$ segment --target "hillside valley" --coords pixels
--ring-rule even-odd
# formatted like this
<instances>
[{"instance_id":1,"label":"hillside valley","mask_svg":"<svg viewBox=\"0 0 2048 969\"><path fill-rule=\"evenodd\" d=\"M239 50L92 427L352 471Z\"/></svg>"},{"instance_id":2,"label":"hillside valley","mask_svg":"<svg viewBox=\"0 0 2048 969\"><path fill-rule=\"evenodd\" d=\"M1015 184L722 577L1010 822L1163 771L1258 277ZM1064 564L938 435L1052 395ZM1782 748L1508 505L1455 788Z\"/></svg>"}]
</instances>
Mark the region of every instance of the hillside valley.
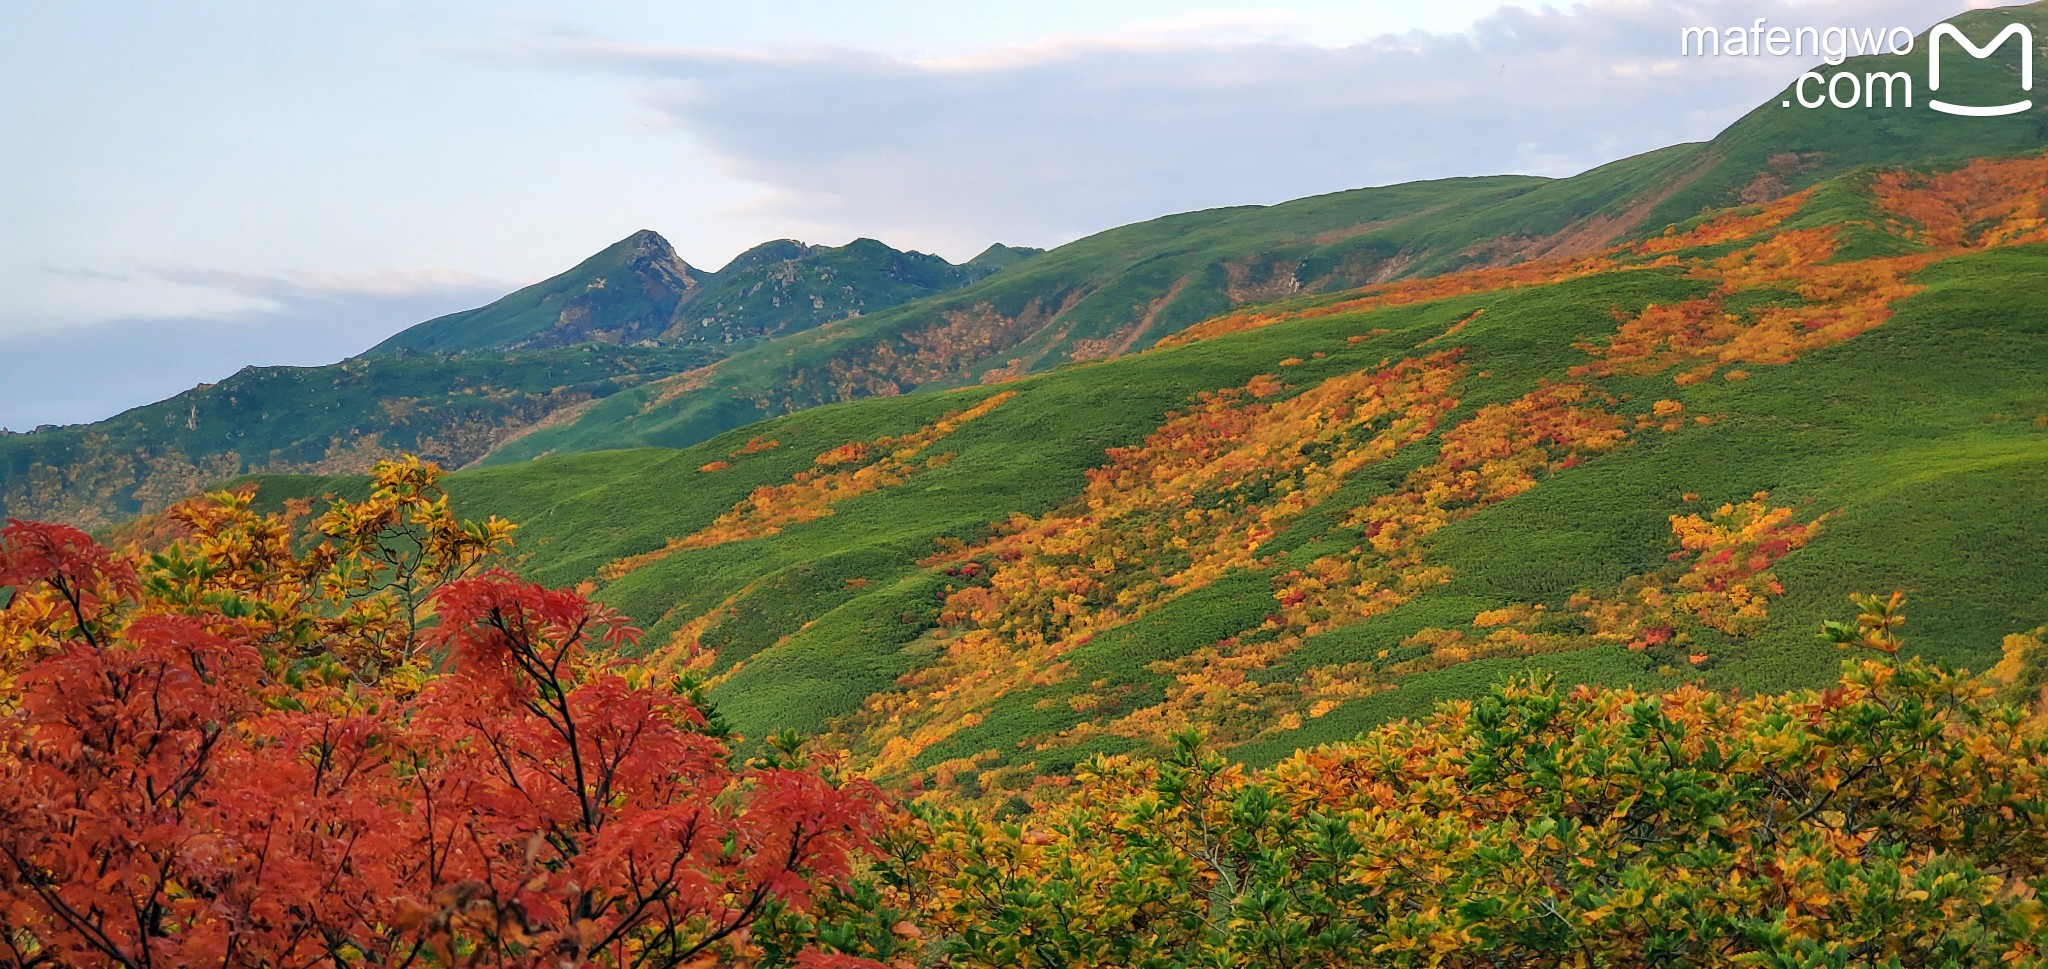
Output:
<instances>
[{"instance_id":1,"label":"hillside valley","mask_svg":"<svg viewBox=\"0 0 2048 969\"><path fill-rule=\"evenodd\" d=\"M1768 692L1826 681L1838 659L1812 632L1854 593L1902 589L1912 604L1919 653L1983 670L2002 642L2045 621L2048 520L2036 496L2048 483L2048 320L2033 295L2048 278L2048 156L2036 154L1929 169L1865 171L1585 257L1534 261L1300 299L1213 318L1146 352L980 387L807 409L684 448L610 451L482 468L449 479L458 506L522 523L516 561L543 583L583 588L648 629L644 662L705 677L723 715L744 735L786 726L829 733L876 775L981 797L1032 797L1094 753L1154 751L1176 728L1199 727L1222 750L1258 763L1483 689L1511 670L1550 670L1569 681L1655 687L1690 682ZM266 477L268 501L349 491L346 480Z\"/></svg>"}]
</instances>

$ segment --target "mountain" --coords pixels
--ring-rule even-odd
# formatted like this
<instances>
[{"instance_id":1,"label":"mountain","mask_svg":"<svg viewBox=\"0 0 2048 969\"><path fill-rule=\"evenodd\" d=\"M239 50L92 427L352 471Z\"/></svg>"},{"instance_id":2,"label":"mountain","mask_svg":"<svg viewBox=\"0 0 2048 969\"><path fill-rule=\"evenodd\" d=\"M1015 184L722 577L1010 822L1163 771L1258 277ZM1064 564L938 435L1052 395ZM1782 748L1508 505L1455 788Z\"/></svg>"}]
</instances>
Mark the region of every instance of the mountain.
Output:
<instances>
[{"instance_id":1,"label":"mountain","mask_svg":"<svg viewBox=\"0 0 2048 969\"><path fill-rule=\"evenodd\" d=\"M992 272L1009 267L1035 255L1041 254L1045 250L1028 247L1018 247L997 243L992 245L969 261L964 265L986 272Z\"/></svg>"},{"instance_id":2,"label":"mountain","mask_svg":"<svg viewBox=\"0 0 2048 969\"><path fill-rule=\"evenodd\" d=\"M482 307L430 320L399 333L372 348L370 354L402 351L513 350L590 343L616 344L654 342L669 346L728 345L800 331L830 321L892 306L975 282L1035 251L995 246L976 261L958 267L934 255L899 251L869 238L838 247L814 246L791 240L774 240L747 250L715 274L689 266L658 233L641 229L569 270Z\"/></svg>"},{"instance_id":3,"label":"mountain","mask_svg":"<svg viewBox=\"0 0 2048 969\"><path fill-rule=\"evenodd\" d=\"M687 265L664 238L650 230L640 230L586 259L568 271L508 295L484 307L443 316L411 327L371 348L369 355L402 351L510 350L584 343L631 343L655 338L667 328L676 306L701 288L707 275Z\"/></svg>"},{"instance_id":4,"label":"mountain","mask_svg":"<svg viewBox=\"0 0 2048 969\"><path fill-rule=\"evenodd\" d=\"M60 519L98 526L157 508L211 482L251 472L343 472L364 470L380 458L412 452L455 468L628 387L700 369L737 347L965 285L1026 259L1036 251L997 246L965 266L862 238L839 248L779 240L748 250L717 274L689 267L659 234L642 229L570 269L485 306L420 323L359 356L330 366L245 368L231 377L93 424L0 436L0 515Z\"/></svg>"},{"instance_id":5,"label":"mountain","mask_svg":"<svg viewBox=\"0 0 2048 969\"><path fill-rule=\"evenodd\" d=\"M820 404L1001 380L1062 365L1139 351L1196 322L1247 304L1452 271L1590 254L1613 242L1642 237L1725 206L1766 202L1867 166L1927 164L2034 150L2048 131L2048 108L2000 118L1959 118L1924 109L1811 110L1782 106L1797 95L1789 86L1709 142L1677 146L1609 164L1574 177L1554 180L1519 176L1435 181L1351 191L1264 207L1238 207L1183 214L1110 230L1055 249L975 285L766 343L700 372L635 389L543 432L521 437L485 459L495 464L572 451L640 446L685 446L746 423ZM1961 103L2001 103L2015 87L2014 71L2004 60L1950 56L1941 91ZM1966 13L1952 22L1986 39L2012 21L2048 35L2048 7L2037 5ZM1918 54L1852 58L1824 73L1904 72L1926 98L1928 59Z\"/></svg>"},{"instance_id":6,"label":"mountain","mask_svg":"<svg viewBox=\"0 0 2048 969\"><path fill-rule=\"evenodd\" d=\"M937 256L896 250L875 240L862 238L839 247L813 246L790 240L771 241L739 255L699 290L678 303L659 339L665 344L734 344L803 331L827 322L863 315L971 284L1034 254L1037 250L995 246L972 261L956 266ZM986 258L998 250L1016 255Z\"/></svg>"},{"instance_id":7,"label":"mountain","mask_svg":"<svg viewBox=\"0 0 2048 969\"><path fill-rule=\"evenodd\" d=\"M1841 656L1814 631L1850 609L1849 593L1904 591L1912 652L1982 671L2003 639L2048 622L2048 380L2048 152L1840 175L1768 204L1722 210L1680 228L1582 255L1470 270L1261 305L1204 320L1150 351L979 386L804 409L688 446L576 454L464 471L448 479L458 508L520 521L518 567L549 585L581 585L649 630L638 651L655 667L696 670L726 721L748 736L783 727L829 732L869 774L981 800L1032 799L1094 753L1156 752L1174 730L1196 727L1229 756L1255 764L1484 691L1509 671L1548 671L1568 683L1776 691L1833 683ZM360 488L350 479L276 477L258 482L268 501Z\"/></svg>"}]
</instances>

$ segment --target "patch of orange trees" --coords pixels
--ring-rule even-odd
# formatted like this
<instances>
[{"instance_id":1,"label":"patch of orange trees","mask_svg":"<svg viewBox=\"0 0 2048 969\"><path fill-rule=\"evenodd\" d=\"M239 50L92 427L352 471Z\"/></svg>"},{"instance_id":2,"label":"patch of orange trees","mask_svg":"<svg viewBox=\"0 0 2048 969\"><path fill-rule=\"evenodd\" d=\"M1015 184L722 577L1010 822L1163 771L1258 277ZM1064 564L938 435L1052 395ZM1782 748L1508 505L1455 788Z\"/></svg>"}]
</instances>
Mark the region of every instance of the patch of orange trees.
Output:
<instances>
[{"instance_id":1,"label":"patch of orange trees","mask_svg":"<svg viewBox=\"0 0 2048 969\"><path fill-rule=\"evenodd\" d=\"M1689 656L1701 655L1693 634L1695 630L1711 630L1732 638L1749 635L1761 630L1769 600L1785 592L1771 567L1786 555L1810 542L1821 520L1799 522L1790 508L1769 506L1768 493L1760 492L1743 502L1724 504L1709 516L1673 515L1670 521L1676 548L1669 559L1683 567L1674 575L1652 573L1631 579L1613 594L1599 599L1580 597L1572 603L1591 619L1598 638L1623 642L1638 650L1669 644L1673 648L1685 648Z\"/></svg>"},{"instance_id":2,"label":"patch of orange trees","mask_svg":"<svg viewBox=\"0 0 2048 969\"><path fill-rule=\"evenodd\" d=\"M1597 359L1574 370L1574 375L1653 374L1684 367L1675 380L1682 385L1704 380L1722 366L1734 363L1785 364L1808 352L1851 339L1889 319L1892 304L1919 291L1905 279L1937 258L1934 254L1835 262L1837 228L1792 230L1778 234L1724 256L1693 266L1693 276L1719 283L1711 297L1650 306L1629 319L1603 344L1578 344ZM1729 297L1759 291L1785 292L1796 301L1772 303L1740 313L1729 308Z\"/></svg>"},{"instance_id":3,"label":"patch of orange trees","mask_svg":"<svg viewBox=\"0 0 2048 969\"><path fill-rule=\"evenodd\" d=\"M1153 667L1155 673L1173 678L1162 703L1136 711L1108 727L1127 737L1155 737L1197 725L1220 741L1235 742L1280 726L1313 702L1358 696L1352 677L1308 677L1298 681L1262 681L1255 675L1294 651L1307 637L1389 611L1450 578L1448 570L1425 561L1428 539L1441 527L1535 487L1545 477L1625 444L1629 425L1585 385L1547 385L1511 402L1487 406L1444 434L1436 460L1410 473L1401 488L1352 511L1343 522L1359 542L1345 553L1324 555L1274 578L1276 608L1260 626Z\"/></svg>"},{"instance_id":4,"label":"patch of orange trees","mask_svg":"<svg viewBox=\"0 0 2048 969\"><path fill-rule=\"evenodd\" d=\"M1543 604L1520 604L1479 612L1467 629L1423 628L1399 644L1421 654L1394 662L1349 664L1312 679L1302 691L1315 704L1329 704L1414 673L1498 655L1524 656L1586 648L1597 643L1625 644L1630 650L1655 652L1700 665L1709 659L1705 631L1736 639L1757 633L1768 616L1768 603L1785 591L1771 568L1778 560L1809 543L1821 521L1798 522L1789 508L1769 506L1767 493L1758 493L1745 502L1725 504L1710 515L1672 515L1670 521L1675 547L1667 567L1631 577L1606 590L1573 595L1562 610L1547 610Z\"/></svg>"},{"instance_id":5,"label":"patch of orange trees","mask_svg":"<svg viewBox=\"0 0 2048 969\"><path fill-rule=\"evenodd\" d=\"M2048 155L2038 154L2021 158L1977 160L1960 167L1941 172L1887 171L1873 176L1870 190L1880 205L1893 219L1887 228L1910 239L1940 249L1981 248L2040 240L2048 226L2043 217L2043 186L2048 184Z\"/></svg>"},{"instance_id":6,"label":"patch of orange trees","mask_svg":"<svg viewBox=\"0 0 2048 969\"><path fill-rule=\"evenodd\" d=\"M500 519L458 520L436 482L440 473L434 466L409 458L377 465L368 498L358 502L337 502L310 522L305 537L294 531L294 520L305 506L284 517L256 512L252 487L182 502L126 529L136 539L161 545L149 556L148 589L70 589L62 575L41 591L18 590L0 620L0 705L8 701L7 678L57 644L45 634L53 611L89 609L66 596L105 597L146 592L158 602L197 612L229 600L247 613L240 617L270 649L296 660L315 654L331 655L360 680L404 679L417 672L423 625L434 620L437 593L451 583L473 575L509 542L514 526ZM117 560L77 532L23 524L13 554L28 555L30 536L40 535L38 560L51 569L79 554L106 565ZM294 544L311 538L304 551Z\"/></svg>"}]
</instances>

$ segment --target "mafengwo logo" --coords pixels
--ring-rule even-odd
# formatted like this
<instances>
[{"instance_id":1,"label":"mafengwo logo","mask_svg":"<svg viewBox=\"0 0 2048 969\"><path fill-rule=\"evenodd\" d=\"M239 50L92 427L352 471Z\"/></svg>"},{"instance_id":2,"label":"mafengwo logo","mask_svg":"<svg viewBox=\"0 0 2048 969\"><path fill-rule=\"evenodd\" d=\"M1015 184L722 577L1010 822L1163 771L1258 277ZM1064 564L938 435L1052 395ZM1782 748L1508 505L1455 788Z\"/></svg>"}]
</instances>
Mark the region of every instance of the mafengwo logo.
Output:
<instances>
[{"instance_id":1,"label":"mafengwo logo","mask_svg":"<svg viewBox=\"0 0 2048 969\"><path fill-rule=\"evenodd\" d=\"M1981 45L1956 25L1943 23L1928 32L1926 93L1916 91L1916 77L1905 71L1809 71L1801 75L1780 105L1787 108L1925 108L1950 115L1978 118L2001 117L2033 108L2035 41L2027 24L2010 23ZM1838 67L1850 57L1881 54L1907 57L1915 52L1916 40L1910 28L1780 28L1759 17L1751 26L1720 29L1691 27L1681 31L1681 52L1689 56L1814 56ZM1992 104L1960 103L1942 98L1944 58L1994 59L1994 55L2017 63L2015 99Z\"/></svg>"},{"instance_id":2,"label":"mafengwo logo","mask_svg":"<svg viewBox=\"0 0 2048 969\"><path fill-rule=\"evenodd\" d=\"M1941 84L1942 40L1952 40L1972 57L1980 59L1988 58L2009 39L2016 41L2020 58L2020 89L2031 93L2033 85L2034 39L2027 25L2014 23L2001 32L1989 44L1979 47L1952 24L1941 24L1931 32L1929 43L1929 92L1938 92ZM2030 109L2033 103L2029 97L2008 104L1991 106L1957 105L1933 98L1927 105L1935 110L1950 114L1973 117L1994 117L2018 113Z\"/></svg>"}]
</instances>

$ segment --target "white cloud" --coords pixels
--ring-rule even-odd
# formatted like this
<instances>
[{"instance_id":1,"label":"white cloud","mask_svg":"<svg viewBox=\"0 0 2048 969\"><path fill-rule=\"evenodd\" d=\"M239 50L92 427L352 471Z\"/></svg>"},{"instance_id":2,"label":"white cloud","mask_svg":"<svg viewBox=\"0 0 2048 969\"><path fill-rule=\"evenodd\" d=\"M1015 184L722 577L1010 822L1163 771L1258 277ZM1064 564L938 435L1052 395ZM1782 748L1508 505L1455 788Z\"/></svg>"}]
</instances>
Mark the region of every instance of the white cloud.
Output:
<instances>
[{"instance_id":1,"label":"white cloud","mask_svg":"<svg viewBox=\"0 0 2048 969\"><path fill-rule=\"evenodd\" d=\"M764 187L758 198L732 210L964 256L992 240L1046 246L1121 223L1206 206L1273 202L1340 189L1426 178L1511 172L1561 176L1640 151L1710 137L1809 65L1785 58L1679 58L1678 39L1685 26L1748 25L1760 11L1754 0L1593 0L1564 9L1503 8L1463 32L1391 34L1344 46L1321 46L1290 38L1296 25L1288 15L1211 15L1100 34L1070 34L922 60L851 49L757 52L623 44L581 34L532 41L500 55L637 77L644 100L710 152L726 173ZM1771 6L1772 24L1924 28L1945 13L1920 0L1811 0Z\"/></svg>"},{"instance_id":2,"label":"white cloud","mask_svg":"<svg viewBox=\"0 0 2048 969\"><path fill-rule=\"evenodd\" d=\"M1122 30L1100 33L1057 33L1025 43L992 46L955 55L914 59L907 62L922 70L936 72L984 72L1019 69L1103 52L1170 51L1197 47L1234 46L1257 42L1286 42L1298 34L1305 18L1287 11L1214 11L1195 13L1168 20L1133 25Z\"/></svg>"},{"instance_id":3,"label":"white cloud","mask_svg":"<svg viewBox=\"0 0 2048 969\"><path fill-rule=\"evenodd\" d=\"M451 291L503 291L513 287L505 281L449 269L387 269L361 273L338 273L319 271L297 271L272 274L174 266L151 269L147 275L173 283L215 289L270 302L273 307L322 301L345 301L360 297L402 297L430 295Z\"/></svg>"},{"instance_id":4,"label":"white cloud","mask_svg":"<svg viewBox=\"0 0 2048 969\"><path fill-rule=\"evenodd\" d=\"M74 423L101 419L124 409L160 400L202 383L218 381L246 365L320 365L352 355L412 323L486 302L511 288L506 284L442 270L399 270L351 275L308 273L269 275L186 267L162 268L132 275L56 267L51 273L124 281L144 277L229 294L246 304L222 313L123 317L97 323L0 334L0 360L34 360L34 366L11 368L0 397L0 425L19 430L45 423Z\"/></svg>"}]
</instances>

